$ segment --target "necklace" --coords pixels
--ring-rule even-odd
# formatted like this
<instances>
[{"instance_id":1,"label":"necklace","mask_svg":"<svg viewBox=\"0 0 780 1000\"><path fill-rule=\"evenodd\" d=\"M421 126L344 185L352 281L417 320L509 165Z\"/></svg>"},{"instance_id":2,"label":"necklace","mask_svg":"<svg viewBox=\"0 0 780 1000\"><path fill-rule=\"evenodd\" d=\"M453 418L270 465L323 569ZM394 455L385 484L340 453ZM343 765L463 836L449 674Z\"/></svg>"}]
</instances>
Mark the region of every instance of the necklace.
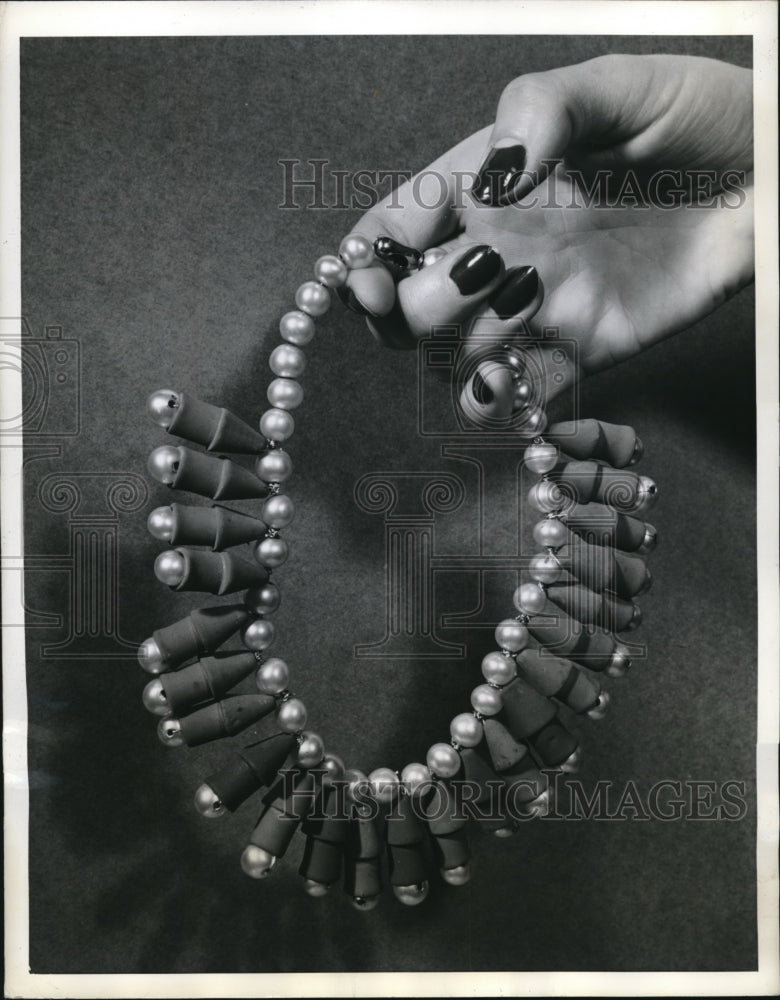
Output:
<instances>
[{"instance_id":1,"label":"necklace","mask_svg":"<svg viewBox=\"0 0 780 1000\"><path fill-rule=\"evenodd\" d=\"M652 583L643 558L656 546L655 530L641 519L657 497L654 481L625 470L641 458L642 444L631 429L589 419L550 426L535 394L530 354L515 342L472 355L461 375L460 409L474 423L514 430L525 440L524 467L540 477L529 492L528 502L543 515L532 532L540 551L528 562L528 579L513 592L514 614L495 627L496 648L481 660L483 679L471 692L471 709L452 718L448 740L432 743L424 760L400 768L379 767L367 774L345 765L308 726L308 707L291 689L291 672L283 659L266 655L276 636L272 616L280 605L280 592L270 577L289 557L283 530L294 520L294 502L283 490L293 464L284 446L296 428L292 412L303 402L304 349L315 336L315 320L330 309L332 289L349 305L348 273L381 262L396 282L439 258L441 251L420 252L382 236L373 243L355 234L343 239L338 254L321 257L279 325L283 342L270 353L271 382L258 432L229 411L175 390L154 391L148 405L152 419L171 433L206 450L164 444L151 452L148 469L161 483L218 501L263 500L259 519L220 504L204 507L175 503L152 511L147 524L153 536L171 546L156 557L155 576L174 590L196 590L222 595L244 592L241 603L201 608L156 632L139 647L139 663L154 676L143 691L144 705L160 719L157 733L166 746L194 746L239 734L273 713L279 732L243 747L233 747L228 761L197 788L195 806L207 818L223 817L265 787L262 812L240 859L243 870L253 878L265 878L301 828L306 840L300 870L308 894L322 896L343 874L344 888L358 909L372 909L380 897L385 848L393 894L402 903L415 906L427 897L428 842L442 877L451 885L464 885L470 877L469 819L500 836L510 836L524 819L543 814L551 807L547 774L576 771L581 761L577 741L559 719L555 701L593 719L602 719L610 699L596 675L623 676L630 666L630 649L613 634L637 628L642 614L633 599ZM254 671L258 694L228 693ZM237 632L245 649L220 653L218 649ZM254 455L252 472L222 454ZM254 559L244 558L237 549L249 545Z\"/></svg>"}]
</instances>

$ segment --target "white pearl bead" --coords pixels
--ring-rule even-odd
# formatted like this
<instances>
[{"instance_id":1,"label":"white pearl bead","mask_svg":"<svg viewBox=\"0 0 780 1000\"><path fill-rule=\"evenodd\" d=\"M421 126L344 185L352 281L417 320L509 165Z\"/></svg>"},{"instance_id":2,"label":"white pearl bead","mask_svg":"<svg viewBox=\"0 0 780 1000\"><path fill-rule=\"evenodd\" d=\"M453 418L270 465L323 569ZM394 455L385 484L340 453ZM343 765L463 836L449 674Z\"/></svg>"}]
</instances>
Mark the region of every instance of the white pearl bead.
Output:
<instances>
[{"instance_id":1,"label":"white pearl bead","mask_svg":"<svg viewBox=\"0 0 780 1000\"><path fill-rule=\"evenodd\" d=\"M317 882L310 879L305 879L303 883L303 887L306 894L313 898L321 898L328 894L330 890L330 886L326 884Z\"/></svg>"},{"instance_id":2,"label":"white pearl bead","mask_svg":"<svg viewBox=\"0 0 780 1000\"><path fill-rule=\"evenodd\" d=\"M345 773L345 764L341 757L332 753L327 753L319 766L326 772L322 780L326 785L343 780Z\"/></svg>"},{"instance_id":3,"label":"white pearl bead","mask_svg":"<svg viewBox=\"0 0 780 1000\"><path fill-rule=\"evenodd\" d=\"M423 764L416 761L405 766L402 771L400 777L401 782L404 786L409 794L413 794L426 784L431 781L431 774L428 768Z\"/></svg>"},{"instance_id":4,"label":"white pearl bead","mask_svg":"<svg viewBox=\"0 0 780 1000\"><path fill-rule=\"evenodd\" d=\"M279 726L283 731L291 733L296 733L302 730L306 723L307 719L307 710L302 700L297 698L289 698L288 700L281 703L277 709L276 714L276 719Z\"/></svg>"},{"instance_id":5,"label":"white pearl bead","mask_svg":"<svg viewBox=\"0 0 780 1000\"><path fill-rule=\"evenodd\" d=\"M169 445L165 445L155 449L150 455L147 464L148 471L158 481L166 485L172 485L175 480L181 456L179 448Z\"/></svg>"},{"instance_id":6,"label":"white pearl bead","mask_svg":"<svg viewBox=\"0 0 780 1000\"><path fill-rule=\"evenodd\" d=\"M441 869L440 872L444 881L453 886L461 886L467 884L470 879L470 866L467 864L449 869Z\"/></svg>"},{"instance_id":7,"label":"white pearl bead","mask_svg":"<svg viewBox=\"0 0 780 1000\"><path fill-rule=\"evenodd\" d=\"M255 467L255 473L262 480L266 482L285 482L292 473L293 466L291 458L287 452L277 448L265 453L256 460Z\"/></svg>"},{"instance_id":8,"label":"white pearl bead","mask_svg":"<svg viewBox=\"0 0 780 1000\"><path fill-rule=\"evenodd\" d=\"M510 618L502 620L496 628L494 633L496 641L501 649L506 649L513 653L519 652L520 650L524 649L528 642L528 631L526 627L513 619Z\"/></svg>"},{"instance_id":9,"label":"white pearl bead","mask_svg":"<svg viewBox=\"0 0 780 1000\"><path fill-rule=\"evenodd\" d=\"M314 281L306 281L298 288L295 295L295 302L300 310L312 316L318 317L324 315L330 307L330 294L324 286Z\"/></svg>"},{"instance_id":10,"label":"white pearl bead","mask_svg":"<svg viewBox=\"0 0 780 1000\"><path fill-rule=\"evenodd\" d=\"M609 692L601 690L597 704L587 712L588 717L594 720L598 721L604 718L608 711L611 699Z\"/></svg>"},{"instance_id":11,"label":"white pearl bead","mask_svg":"<svg viewBox=\"0 0 780 1000\"><path fill-rule=\"evenodd\" d=\"M567 759L560 764L561 771L568 773L577 773L580 769L582 762L582 752L580 747L577 747Z\"/></svg>"},{"instance_id":12,"label":"white pearl bead","mask_svg":"<svg viewBox=\"0 0 780 1000\"><path fill-rule=\"evenodd\" d=\"M455 748L448 744L439 742L429 748L426 758L427 766L432 773L442 778L454 777L460 769L461 765L460 755Z\"/></svg>"},{"instance_id":13,"label":"white pearl bead","mask_svg":"<svg viewBox=\"0 0 780 1000\"><path fill-rule=\"evenodd\" d=\"M152 393L147 399L147 410L153 421L163 428L168 428L174 417L176 408L179 404L179 396L174 390L163 389Z\"/></svg>"},{"instance_id":14,"label":"white pearl bead","mask_svg":"<svg viewBox=\"0 0 780 1000\"><path fill-rule=\"evenodd\" d=\"M284 314L280 321L279 328L282 338L289 343L301 347L306 345L313 339L315 332L315 325L312 317L301 311L295 310Z\"/></svg>"},{"instance_id":15,"label":"white pearl bead","mask_svg":"<svg viewBox=\"0 0 780 1000\"><path fill-rule=\"evenodd\" d=\"M257 879L262 879L268 876L276 862L276 857L258 846L250 844L244 850L241 857L241 867L244 872L251 877Z\"/></svg>"},{"instance_id":16,"label":"white pearl bead","mask_svg":"<svg viewBox=\"0 0 780 1000\"><path fill-rule=\"evenodd\" d=\"M503 655L500 651L490 651L482 660L481 669L486 681L496 685L503 686L509 683L516 675L516 664L512 657Z\"/></svg>"},{"instance_id":17,"label":"white pearl bead","mask_svg":"<svg viewBox=\"0 0 780 1000\"><path fill-rule=\"evenodd\" d=\"M294 517L294 504L290 497L284 494L278 494L269 498L265 503L262 511L261 518L265 524L274 529L280 529L289 525L292 521Z\"/></svg>"},{"instance_id":18,"label":"white pearl bead","mask_svg":"<svg viewBox=\"0 0 780 1000\"><path fill-rule=\"evenodd\" d=\"M548 480L543 480L534 484L528 492L528 501L535 509L543 513L554 513L562 509L567 503L567 498L556 483Z\"/></svg>"},{"instance_id":19,"label":"white pearl bead","mask_svg":"<svg viewBox=\"0 0 780 1000\"><path fill-rule=\"evenodd\" d=\"M269 367L274 374L281 377L298 378L303 374L306 368L306 356L300 348L290 344L279 344L271 353L269 360Z\"/></svg>"},{"instance_id":20,"label":"white pearl bead","mask_svg":"<svg viewBox=\"0 0 780 1000\"><path fill-rule=\"evenodd\" d=\"M341 242L339 249L339 255L349 268L356 269L367 268L374 260L374 251L372 243L367 239L354 233L345 237Z\"/></svg>"},{"instance_id":21,"label":"white pearl bead","mask_svg":"<svg viewBox=\"0 0 780 1000\"><path fill-rule=\"evenodd\" d=\"M622 677L629 669L631 664L630 653L627 647L620 643L617 643L614 649L609 663L605 669L605 673L612 677Z\"/></svg>"},{"instance_id":22,"label":"white pearl bead","mask_svg":"<svg viewBox=\"0 0 780 1000\"><path fill-rule=\"evenodd\" d=\"M638 550L636 550L637 554L641 554L645 555L650 553L656 548L658 540L657 529L649 523L645 523L645 533L643 537L643 541Z\"/></svg>"},{"instance_id":23,"label":"white pearl bead","mask_svg":"<svg viewBox=\"0 0 780 1000\"><path fill-rule=\"evenodd\" d=\"M137 658L139 663L143 669L152 674L158 674L162 672L164 668L163 658L156 641L150 637L143 642L139 647L137 653Z\"/></svg>"},{"instance_id":24,"label":"white pearl bead","mask_svg":"<svg viewBox=\"0 0 780 1000\"><path fill-rule=\"evenodd\" d=\"M171 717L167 717L160 720L157 727L157 733L160 740L164 745L172 747L178 747L183 746L185 741L181 733L181 726L178 719Z\"/></svg>"},{"instance_id":25,"label":"white pearl bead","mask_svg":"<svg viewBox=\"0 0 780 1000\"><path fill-rule=\"evenodd\" d=\"M240 635L242 641L246 648L252 651L261 651L272 645L275 637L275 627L272 622L262 618L258 618L250 622L242 628Z\"/></svg>"},{"instance_id":26,"label":"white pearl bead","mask_svg":"<svg viewBox=\"0 0 780 1000\"><path fill-rule=\"evenodd\" d=\"M348 267L344 262L334 255L323 255L315 262L314 269L315 278L320 282L330 288L337 288L344 285L347 279L348 273Z\"/></svg>"},{"instance_id":27,"label":"white pearl bead","mask_svg":"<svg viewBox=\"0 0 780 1000\"><path fill-rule=\"evenodd\" d=\"M253 547L253 554L258 563L268 568L275 568L283 564L289 556L289 547L287 542L281 538L276 537L274 538L264 538L255 543Z\"/></svg>"},{"instance_id":28,"label":"white pearl bead","mask_svg":"<svg viewBox=\"0 0 780 1000\"><path fill-rule=\"evenodd\" d=\"M367 775L361 770L355 768L351 768L346 770L344 777L346 784L346 795L352 802L365 803L366 797L371 791Z\"/></svg>"},{"instance_id":29,"label":"white pearl bead","mask_svg":"<svg viewBox=\"0 0 780 1000\"><path fill-rule=\"evenodd\" d=\"M416 885L402 886L393 885L392 890L395 897L400 903L409 906L416 906L423 902L427 896L429 891L429 883L425 881Z\"/></svg>"},{"instance_id":30,"label":"white pearl bead","mask_svg":"<svg viewBox=\"0 0 780 1000\"><path fill-rule=\"evenodd\" d=\"M197 811L206 818L218 818L226 814L226 808L214 791L207 783L202 783L196 791L194 800Z\"/></svg>"},{"instance_id":31,"label":"white pearl bead","mask_svg":"<svg viewBox=\"0 0 780 1000\"><path fill-rule=\"evenodd\" d=\"M640 476L638 485L637 496L637 505L632 513L646 513L653 507L658 497L658 489L654 480L646 476Z\"/></svg>"},{"instance_id":32,"label":"white pearl bead","mask_svg":"<svg viewBox=\"0 0 780 1000\"><path fill-rule=\"evenodd\" d=\"M161 716L169 714L170 709L163 685L159 678L155 678L146 685L142 694L142 701L146 709L153 714Z\"/></svg>"},{"instance_id":33,"label":"white pearl bead","mask_svg":"<svg viewBox=\"0 0 780 1000\"><path fill-rule=\"evenodd\" d=\"M269 385L267 391L267 397L272 406L284 410L295 409L300 405L304 397L303 388L296 380L281 377L273 380Z\"/></svg>"},{"instance_id":34,"label":"white pearl bead","mask_svg":"<svg viewBox=\"0 0 780 1000\"><path fill-rule=\"evenodd\" d=\"M476 746L482 740L484 731L481 723L472 713L461 713L452 719L450 726L450 733L453 740L463 747L470 748Z\"/></svg>"},{"instance_id":35,"label":"white pearl bead","mask_svg":"<svg viewBox=\"0 0 780 1000\"><path fill-rule=\"evenodd\" d=\"M273 614L278 608L281 600L279 589L272 583L268 582L262 585L248 589L244 599L245 607L255 615Z\"/></svg>"},{"instance_id":36,"label":"white pearl bead","mask_svg":"<svg viewBox=\"0 0 780 1000\"><path fill-rule=\"evenodd\" d=\"M473 708L483 716L488 717L495 715L500 711L503 706L503 702L501 696L500 691L492 687L488 684L481 684L474 688L471 693L470 700Z\"/></svg>"},{"instance_id":37,"label":"white pearl bead","mask_svg":"<svg viewBox=\"0 0 780 1000\"><path fill-rule=\"evenodd\" d=\"M174 520L172 508L168 506L163 506L155 509L150 513L147 522L147 526L150 533L159 540L163 541L170 542L173 532L173 528Z\"/></svg>"},{"instance_id":38,"label":"white pearl bead","mask_svg":"<svg viewBox=\"0 0 780 1000\"><path fill-rule=\"evenodd\" d=\"M558 450L556 446L546 443L541 444L532 444L527 447L524 454L524 463L529 470L537 474L542 475L552 470L557 463L558 457Z\"/></svg>"},{"instance_id":39,"label":"white pearl bead","mask_svg":"<svg viewBox=\"0 0 780 1000\"><path fill-rule=\"evenodd\" d=\"M372 897L356 897L351 900L351 904L355 909L368 912L376 908L379 902L379 896L374 896Z\"/></svg>"},{"instance_id":40,"label":"white pearl bead","mask_svg":"<svg viewBox=\"0 0 780 1000\"><path fill-rule=\"evenodd\" d=\"M568 530L564 524L558 518L546 518L536 523L533 530L533 537L535 542L539 545L546 548L559 548L568 542Z\"/></svg>"},{"instance_id":41,"label":"white pearl bead","mask_svg":"<svg viewBox=\"0 0 780 1000\"><path fill-rule=\"evenodd\" d=\"M289 684L290 676L289 668L285 661L277 657L271 657L256 670L256 684L259 691L264 694L275 696L286 690Z\"/></svg>"},{"instance_id":42,"label":"white pearl bead","mask_svg":"<svg viewBox=\"0 0 780 1000\"><path fill-rule=\"evenodd\" d=\"M522 410L530 401L532 394L532 385L525 379L521 378L516 381L514 385L513 408L516 410Z\"/></svg>"},{"instance_id":43,"label":"white pearl bead","mask_svg":"<svg viewBox=\"0 0 780 1000\"><path fill-rule=\"evenodd\" d=\"M547 417L543 409L537 406L528 408L524 411L522 423L523 429L529 433L538 434L542 433L547 427Z\"/></svg>"},{"instance_id":44,"label":"white pearl bead","mask_svg":"<svg viewBox=\"0 0 780 1000\"><path fill-rule=\"evenodd\" d=\"M529 566L529 575L535 580L544 584L552 584L559 580L562 575L562 569L561 565L554 555L546 553L539 553L532 557Z\"/></svg>"},{"instance_id":45,"label":"white pearl bead","mask_svg":"<svg viewBox=\"0 0 780 1000\"><path fill-rule=\"evenodd\" d=\"M308 769L316 767L322 761L324 754L324 743L321 737L317 734L313 732L304 732L295 754L297 762L301 767Z\"/></svg>"},{"instance_id":46,"label":"white pearl bead","mask_svg":"<svg viewBox=\"0 0 780 1000\"><path fill-rule=\"evenodd\" d=\"M184 558L178 550L169 550L159 554L155 560L154 569L155 575L159 581L171 587L178 587L184 580L186 564Z\"/></svg>"},{"instance_id":47,"label":"white pearl bead","mask_svg":"<svg viewBox=\"0 0 780 1000\"><path fill-rule=\"evenodd\" d=\"M260 430L264 437L277 443L285 442L293 433L295 425L293 415L283 409L274 408L264 412L259 423Z\"/></svg>"},{"instance_id":48,"label":"white pearl bead","mask_svg":"<svg viewBox=\"0 0 780 1000\"><path fill-rule=\"evenodd\" d=\"M543 590L535 583L526 583L517 588L513 596L513 602L516 608L522 613L533 616L541 613L546 606L547 598Z\"/></svg>"},{"instance_id":49,"label":"white pearl bead","mask_svg":"<svg viewBox=\"0 0 780 1000\"><path fill-rule=\"evenodd\" d=\"M368 778L373 796L382 804L389 804L393 799L399 788L399 779L395 772L389 768L385 767L380 767L370 772Z\"/></svg>"}]
</instances>

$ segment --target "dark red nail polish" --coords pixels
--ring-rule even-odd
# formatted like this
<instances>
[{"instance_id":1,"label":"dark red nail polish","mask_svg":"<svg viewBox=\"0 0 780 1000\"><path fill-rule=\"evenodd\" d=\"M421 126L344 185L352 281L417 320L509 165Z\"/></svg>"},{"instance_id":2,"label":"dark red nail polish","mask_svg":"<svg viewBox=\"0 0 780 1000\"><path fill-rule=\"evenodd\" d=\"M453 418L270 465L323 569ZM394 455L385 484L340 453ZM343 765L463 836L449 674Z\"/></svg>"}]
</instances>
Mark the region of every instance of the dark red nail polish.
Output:
<instances>
[{"instance_id":1,"label":"dark red nail polish","mask_svg":"<svg viewBox=\"0 0 780 1000\"><path fill-rule=\"evenodd\" d=\"M539 278L536 269L531 266L523 266L511 270L504 281L490 300L490 306L500 319L506 320L516 315L529 305L536 296L539 288Z\"/></svg>"},{"instance_id":2,"label":"dark red nail polish","mask_svg":"<svg viewBox=\"0 0 780 1000\"><path fill-rule=\"evenodd\" d=\"M492 149L482 166L472 191L475 198L484 205L499 207L511 204L515 195L517 187L522 179L526 161L526 151L524 146L519 144Z\"/></svg>"},{"instance_id":3,"label":"dark red nail polish","mask_svg":"<svg viewBox=\"0 0 780 1000\"><path fill-rule=\"evenodd\" d=\"M480 245L467 252L450 270L450 277L464 296L475 294L483 288L501 272L502 262L500 255L488 245Z\"/></svg>"}]
</instances>

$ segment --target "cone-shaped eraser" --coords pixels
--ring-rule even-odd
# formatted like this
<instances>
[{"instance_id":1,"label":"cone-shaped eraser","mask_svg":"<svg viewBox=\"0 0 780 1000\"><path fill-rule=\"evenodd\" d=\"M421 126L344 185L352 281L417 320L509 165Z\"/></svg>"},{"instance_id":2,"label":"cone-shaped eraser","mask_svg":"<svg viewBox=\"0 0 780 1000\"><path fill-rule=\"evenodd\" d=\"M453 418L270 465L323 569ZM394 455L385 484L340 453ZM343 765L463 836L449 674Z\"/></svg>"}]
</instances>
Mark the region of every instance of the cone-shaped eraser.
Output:
<instances>
[{"instance_id":1,"label":"cone-shaped eraser","mask_svg":"<svg viewBox=\"0 0 780 1000\"><path fill-rule=\"evenodd\" d=\"M267 529L263 521L218 505L207 507L197 507L174 503L171 505L173 529L170 541L173 546L186 545L207 546L217 551L250 541L262 539Z\"/></svg>"},{"instance_id":2,"label":"cone-shaped eraser","mask_svg":"<svg viewBox=\"0 0 780 1000\"><path fill-rule=\"evenodd\" d=\"M425 832L423 824L417 815L412 797L404 794L398 797L387 817L385 834L388 845L407 847L424 842Z\"/></svg>"},{"instance_id":3,"label":"cone-shaped eraser","mask_svg":"<svg viewBox=\"0 0 780 1000\"><path fill-rule=\"evenodd\" d=\"M535 733L529 739L530 745L542 764L548 767L554 767L562 763L574 753L578 745L575 738L556 717Z\"/></svg>"},{"instance_id":4,"label":"cone-shaped eraser","mask_svg":"<svg viewBox=\"0 0 780 1000\"><path fill-rule=\"evenodd\" d=\"M598 701L601 686L569 660L554 656L542 649L529 647L517 655L516 660L519 669L523 675L540 693L549 697L555 697L576 712L580 713L590 710Z\"/></svg>"},{"instance_id":5,"label":"cone-shaped eraser","mask_svg":"<svg viewBox=\"0 0 780 1000\"><path fill-rule=\"evenodd\" d=\"M593 419L557 423L549 426L545 432L545 439L558 444L565 453L576 459L600 459L617 468L627 466L634 456L637 438L633 428L623 425L616 425Z\"/></svg>"},{"instance_id":6,"label":"cone-shaped eraser","mask_svg":"<svg viewBox=\"0 0 780 1000\"><path fill-rule=\"evenodd\" d=\"M218 771L205 781L228 810L233 811L255 792L272 781L294 747L296 738L290 734L280 733L247 747L234 750L228 762Z\"/></svg>"},{"instance_id":7,"label":"cone-shaped eraser","mask_svg":"<svg viewBox=\"0 0 780 1000\"><path fill-rule=\"evenodd\" d=\"M442 780L436 782L432 793L426 802L423 811L428 823L430 832L436 836L449 834L463 827L467 821L464 809L458 801L455 790L449 782Z\"/></svg>"},{"instance_id":8,"label":"cone-shaped eraser","mask_svg":"<svg viewBox=\"0 0 780 1000\"><path fill-rule=\"evenodd\" d=\"M172 485L176 488L206 496L216 500L227 500L261 498L266 497L269 492L268 486L246 469L228 459L194 451L183 446L178 448L179 455L178 468Z\"/></svg>"},{"instance_id":9,"label":"cone-shaped eraser","mask_svg":"<svg viewBox=\"0 0 780 1000\"><path fill-rule=\"evenodd\" d=\"M266 441L258 432L227 409L214 406L185 393L178 393L178 403L168 429L171 433L201 445L212 451L221 451L237 453L260 453L266 449Z\"/></svg>"},{"instance_id":10,"label":"cone-shaped eraser","mask_svg":"<svg viewBox=\"0 0 780 1000\"><path fill-rule=\"evenodd\" d=\"M313 801L314 778L307 772L301 771L287 771L280 774L278 779L265 795L263 800L265 807L256 826L249 838L249 843L260 847L276 857L281 857L286 851L301 821L311 809Z\"/></svg>"},{"instance_id":11,"label":"cone-shaped eraser","mask_svg":"<svg viewBox=\"0 0 780 1000\"><path fill-rule=\"evenodd\" d=\"M175 550L183 559L183 577L180 583L171 589L179 591L203 591L218 595L224 595L264 584L268 579L268 570L256 562L245 559L233 551L219 552L211 552L198 549L182 547Z\"/></svg>"},{"instance_id":12,"label":"cone-shaped eraser","mask_svg":"<svg viewBox=\"0 0 780 1000\"><path fill-rule=\"evenodd\" d=\"M161 682L166 699L171 712L176 715L182 714L197 705L216 700L245 678L258 664L253 652L248 651L212 657L207 657L178 672L162 675Z\"/></svg>"},{"instance_id":13,"label":"cone-shaped eraser","mask_svg":"<svg viewBox=\"0 0 780 1000\"><path fill-rule=\"evenodd\" d=\"M483 719L484 739L477 749L483 753L483 746L489 754L493 768L500 774L509 770L529 756L527 747L517 741L503 724L494 718Z\"/></svg>"},{"instance_id":14,"label":"cone-shaped eraser","mask_svg":"<svg viewBox=\"0 0 780 1000\"><path fill-rule=\"evenodd\" d=\"M426 868L423 841L410 845L388 844L389 881L391 885L404 886L417 885L425 881L426 875Z\"/></svg>"},{"instance_id":15,"label":"cone-shaped eraser","mask_svg":"<svg viewBox=\"0 0 780 1000\"><path fill-rule=\"evenodd\" d=\"M251 614L244 605L224 605L217 607L196 609L188 616L170 625L155 631L152 636L160 651L165 670L171 670L193 657L202 656L215 650L251 618Z\"/></svg>"},{"instance_id":16,"label":"cone-shaped eraser","mask_svg":"<svg viewBox=\"0 0 780 1000\"><path fill-rule=\"evenodd\" d=\"M189 746L195 746L220 738L235 735L261 719L275 708L274 697L258 694L232 696L200 709L179 719L183 741Z\"/></svg>"},{"instance_id":17,"label":"cone-shaped eraser","mask_svg":"<svg viewBox=\"0 0 780 1000\"><path fill-rule=\"evenodd\" d=\"M555 706L522 678L518 676L501 689L503 707L499 717L516 739L524 739L536 732L548 723L556 714Z\"/></svg>"},{"instance_id":18,"label":"cone-shaped eraser","mask_svg":"<svg viewBox=\"0 0 780 1000\"><path fill-rule=\"evenodd\" d=\"M467 838L467 831L464 827L445 835L441 834L432 836L432 843L437 865L440 869L446 870L460 867L466 865L470 858L470 853Z\"/></svg>"}]
</instances>

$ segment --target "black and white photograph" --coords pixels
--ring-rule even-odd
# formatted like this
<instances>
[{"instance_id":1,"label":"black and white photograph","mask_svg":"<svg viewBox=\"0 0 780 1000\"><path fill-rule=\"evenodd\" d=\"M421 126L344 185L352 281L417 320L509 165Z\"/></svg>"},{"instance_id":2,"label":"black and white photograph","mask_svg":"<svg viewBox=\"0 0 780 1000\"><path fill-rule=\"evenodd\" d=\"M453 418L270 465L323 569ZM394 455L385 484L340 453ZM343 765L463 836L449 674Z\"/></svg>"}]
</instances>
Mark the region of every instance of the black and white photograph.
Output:
<instances>
[{"instance_id":1,"label":"black and white photograph","mask_svg":"<svg viewBox=\"0 0 780 1000\"><path fill-rule=\"evenodd\" d=\"M17 997L772 995L778 992L777 289L777 8L774 3L342 2L4 3L2 15L2 281L0 285L6 996Z\"/></svg>"}]
</instances>

